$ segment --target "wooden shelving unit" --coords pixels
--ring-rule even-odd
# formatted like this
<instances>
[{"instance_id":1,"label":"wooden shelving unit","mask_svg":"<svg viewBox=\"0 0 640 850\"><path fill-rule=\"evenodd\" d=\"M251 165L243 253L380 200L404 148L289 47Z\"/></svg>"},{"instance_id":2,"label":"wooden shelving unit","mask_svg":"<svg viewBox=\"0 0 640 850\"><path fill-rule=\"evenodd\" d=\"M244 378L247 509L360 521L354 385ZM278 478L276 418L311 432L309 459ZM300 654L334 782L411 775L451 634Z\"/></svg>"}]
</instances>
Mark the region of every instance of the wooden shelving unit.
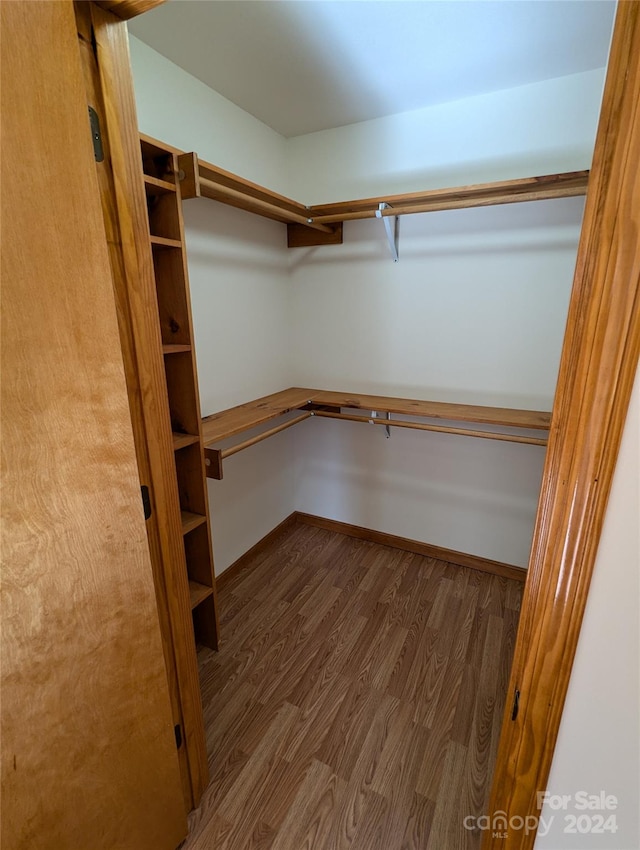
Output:
<instances>
[{"instance_id":1,"label":"wooden shelving unit","mask_svg":"<svg viewBox=\"0 0 640 850\"><path fill-rule=\"evenodd\" d=\"M167 392L172 425L176 483L179 495L181 522L196 642L217 649L219 632L217 617L215 584L196 367L181 202L180 184L175 151L142 135L141 149L157 298L158 320L161 332Z\"/></svg>"},{"instance_id":2,"label":"wooden shelving unit","mask_svg":"<svg viewBox=\"0 0 640 850\"><path fill-rule=\"evenodd\" d=\"M287 224L288 233L288 247L301 247L328 244L341 244L343 240L343 222L351 220L401 215L577 196L586 194L589 175L587 170L515 179L496 182L353 200L328 204L307 206L199 159L196 153L178 154L179 167L185 174L182 198L205 197ZM384 202L390 206L380 211L379 205Z\"/></svg>"},{"instance_id":3,"label":"wooden shelving unit","mask_svg":"<svg viewBox=\"0 0 640 850\"><path fill-rule=\"evenodd\" d=\"M529 445L546 446L546 436L518 433L524 431L549 431L550 412L440 402L412 399L357 394L293 387L206 417L202 422L207 476L218 480L223 478L222 463L224 459L257 443L310 417L342 419L348 421L452 434L462 436L520 443ZM213 445L292 413L297 414L238 444L222 449ZM519 430L506 431L488 431L482 428L462 428L452 423L459 423ZM419 421L390 419L391 414L419 417ZM348 412L366 410L369 415ZM381 412L389 418L379 418Z\"/></svg>"}]
</instances>

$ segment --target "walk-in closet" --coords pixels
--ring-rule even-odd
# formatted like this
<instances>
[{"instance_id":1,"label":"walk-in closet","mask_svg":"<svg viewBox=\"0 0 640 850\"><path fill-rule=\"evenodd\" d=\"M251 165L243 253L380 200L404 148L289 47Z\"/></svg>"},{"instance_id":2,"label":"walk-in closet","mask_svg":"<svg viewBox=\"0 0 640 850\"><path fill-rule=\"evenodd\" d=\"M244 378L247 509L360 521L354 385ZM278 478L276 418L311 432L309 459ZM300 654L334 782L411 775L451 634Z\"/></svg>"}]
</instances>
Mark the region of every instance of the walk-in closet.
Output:
<instances>
[{"instance_id":1,"label":"walk-in closet","mask_svg":"<svg viewBox=\"0 0 640 850\"><path fill-rule=\"evenodd\" d=\"M633 539L638 402L634 379L639 349L640 4L636 2L335 2L103 1L3 5L3 278L9 281L3 316L7 572L3 656L3 786L7 847L52 849L255 850L570 850L550 795L605 789L617 799L600 848L633 847L640 830L630 737L637 700L631 673L637 624ZM607 644L601 625L615 621Z\"/></svg>"}]
</instances>

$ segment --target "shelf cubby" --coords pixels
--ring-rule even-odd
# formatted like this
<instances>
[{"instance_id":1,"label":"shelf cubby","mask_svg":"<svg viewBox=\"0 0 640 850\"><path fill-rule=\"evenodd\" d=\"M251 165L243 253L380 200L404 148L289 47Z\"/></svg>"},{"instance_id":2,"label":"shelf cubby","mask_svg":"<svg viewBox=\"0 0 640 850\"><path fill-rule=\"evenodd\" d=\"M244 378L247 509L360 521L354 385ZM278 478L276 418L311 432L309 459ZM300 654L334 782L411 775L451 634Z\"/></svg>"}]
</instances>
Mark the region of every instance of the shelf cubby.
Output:
<instances>
[{"instance_id":1,"label":"shelf cubby","mask_svg":"<svg viewBox=\"0 0 640 850\"><path fill-rule=\"evenodd\" d=\"M190 308L187 290L175 286L175 281L184 274L184 259L182 252L169 250L155 250L153 256L159 318L162 341L165 345L175 344L190 345L192 341Z\"/></svg>"},{"instance_id":2,"label":"shelf cubby","mask_svg":"<svg viewBox=\"0 0 640 850\"><path fill-rule=\"evenodd\" d=\"M175 152L143 136L141 149L149 226L149 238L152 249L156 288L158 319L163 349L167 394L172 424L176 488L178 493L186 569L196 642L216 649L218 645L218 627L215 583L196 366L193 342L189 288L184 246L184 227L182 215L180 183Z\"/></svg>"}]
</instances>

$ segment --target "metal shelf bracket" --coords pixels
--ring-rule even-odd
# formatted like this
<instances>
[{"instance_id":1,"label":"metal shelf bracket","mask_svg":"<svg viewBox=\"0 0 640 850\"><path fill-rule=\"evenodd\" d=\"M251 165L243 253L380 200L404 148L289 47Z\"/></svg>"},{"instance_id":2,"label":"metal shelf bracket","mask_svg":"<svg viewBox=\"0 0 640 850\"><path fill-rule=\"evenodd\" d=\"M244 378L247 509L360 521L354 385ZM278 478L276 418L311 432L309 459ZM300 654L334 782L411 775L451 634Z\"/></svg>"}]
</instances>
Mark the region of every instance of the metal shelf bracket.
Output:
<instances>
[{"instance_id":1,"label":"metal shelf bracket","mask_svg":"<svg viewBox=\"0 0 640 850\"><path fill-rule=\"evenodd\" d=\"M371 415L369 419L369 424L375 424L373 420L380 418L377 411L371 411ZM386 439L390 438L391 434L390 424L386 424L385 427ZM387 411L386 418L389 422L391 419L391 413Z\"/></svg>"},{"instance_id":2,"label":"metal shelf bracket","mask_svg":"<svg viewBox=\"0 0 640 850\"><path fill-rule=\"evenodd\" d=\"M399 216L383 216L381 211L392 208L387 202L381 202L375 212L376 218L382 219L385 229L392 257L394 262L398 262L399 256L398 252L399 230ZM390 219L393 218L393 225Z\"/></svg>"}]
</instances>

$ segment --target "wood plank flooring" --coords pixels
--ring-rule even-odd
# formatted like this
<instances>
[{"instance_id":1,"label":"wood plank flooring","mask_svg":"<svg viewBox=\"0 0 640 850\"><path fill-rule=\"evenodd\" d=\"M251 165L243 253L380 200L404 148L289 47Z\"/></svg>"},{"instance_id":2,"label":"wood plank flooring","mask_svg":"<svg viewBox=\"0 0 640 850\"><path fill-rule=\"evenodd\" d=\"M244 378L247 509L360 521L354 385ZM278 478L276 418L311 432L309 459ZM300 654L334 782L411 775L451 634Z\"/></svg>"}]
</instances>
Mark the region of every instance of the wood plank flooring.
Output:
<instances>
[{"instance_id":1,"label":"wood plank flooring","mask_svg":"<svg viewBox=\"0 0 640 850\"><path fill-rule=\"evenodd\" d=\"M198 810L191 815L191 833L182 848L190 850L477 850L481 836L462 827L464 816L484 813L495 756L522 592L520 583L301 524L286 529L220 592L221 651L200 650L199 658L212 779Z\"/></svg>"}]
</instances>

